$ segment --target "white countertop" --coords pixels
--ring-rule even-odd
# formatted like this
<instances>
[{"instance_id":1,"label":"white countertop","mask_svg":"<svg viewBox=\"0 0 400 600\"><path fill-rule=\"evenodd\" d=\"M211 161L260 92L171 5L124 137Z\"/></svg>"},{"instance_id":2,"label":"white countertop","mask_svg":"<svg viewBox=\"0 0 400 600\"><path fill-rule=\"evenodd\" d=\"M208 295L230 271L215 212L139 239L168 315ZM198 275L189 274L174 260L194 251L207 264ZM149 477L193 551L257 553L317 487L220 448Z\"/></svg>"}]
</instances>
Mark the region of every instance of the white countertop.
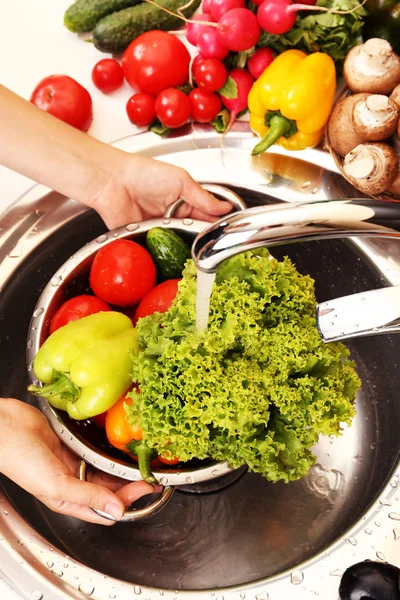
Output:
<instances>
[{"instance_id":1,"label":"white countertop","mask_svg":"<svg viewBox=\"0 0 400 600\"><path fill-rule=\"evenodd\" d=\"M38 82L44 77L54 74L65 74L71 76L84 86L92 96L94 108L94 119L89 134L103 141L110 142L138 131L130 122L125 111L126 102L133 92L127 84L112 94L106 96L96 89L91 80L91 70L95 63L102 58L110 56L96 50L91 43L85 43L79 36L68 31L63 25L63 14L73 0L17 0L4 4L0 13L0 83L27 99ZM0 166L0 213L32 185L33 181Z\"/></svg>"}]
</instances>

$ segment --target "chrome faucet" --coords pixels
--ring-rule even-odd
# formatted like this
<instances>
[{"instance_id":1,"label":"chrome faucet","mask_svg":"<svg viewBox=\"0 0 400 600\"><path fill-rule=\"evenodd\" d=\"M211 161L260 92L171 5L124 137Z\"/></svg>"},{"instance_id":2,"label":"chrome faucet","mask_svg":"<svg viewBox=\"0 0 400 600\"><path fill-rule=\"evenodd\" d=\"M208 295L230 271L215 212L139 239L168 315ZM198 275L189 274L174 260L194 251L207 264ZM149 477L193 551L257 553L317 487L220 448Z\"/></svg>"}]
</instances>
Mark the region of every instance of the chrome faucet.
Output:
<instances>
[{"instance_id":1,"label":"chrome faucet","mask_svg":"<svg viewBox=\"0 0 400 600\"><path fill-rule=\"evenodd\" d=\"M231 214L210 225L197 236L192 247L192 256L198 269L210 273L215 272L222 262L238 253L264 246L268 247L283 244L324 239L356 237L380 237L400 239L400 202L392 201L380 201L369 199L353 199L349 200L334 200L260 206ZM317 305L317 323L322 339L329 341L400 331L400 286L396 286L344 297Z\"/></svg>"}]
</instances>

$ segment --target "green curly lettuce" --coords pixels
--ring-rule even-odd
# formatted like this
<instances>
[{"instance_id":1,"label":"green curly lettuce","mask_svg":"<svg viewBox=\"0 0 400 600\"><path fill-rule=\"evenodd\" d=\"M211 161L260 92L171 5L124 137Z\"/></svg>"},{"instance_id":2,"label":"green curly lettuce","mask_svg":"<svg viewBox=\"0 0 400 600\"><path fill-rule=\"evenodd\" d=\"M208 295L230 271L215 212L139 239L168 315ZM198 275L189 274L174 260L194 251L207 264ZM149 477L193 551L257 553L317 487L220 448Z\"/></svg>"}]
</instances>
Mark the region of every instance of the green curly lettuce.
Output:
<instances>
[{"instance_id":1,"label":"green curly lettuce","mask_svg":"<svg viewBox=\"0 0 400 600\"><path fill-rule=\"evenodd\" d=\"M208 329L200 334L195 327L196 269L192 261L188 261L176 298L171 308L164 314L155 313L137 322L138 345L132 356L132 380L139 383L140 393L132 392L135 400L127 410L131 421L141 425L145 443L162 455L168 445L168 452L184 461L194 458L226 460L232 468L246 463L250 470L261 474L271 481L298 479L306 474L315 459L311 449L321 435L339 435L343 423L349 424L354 414L354 401L360 382L346 347L339 343L323 344L316 328L314 285L312 278L299 274L289 259L276 261L265 248L236 255L220 268L212 291Z\"/></svg>"}]
</instances>

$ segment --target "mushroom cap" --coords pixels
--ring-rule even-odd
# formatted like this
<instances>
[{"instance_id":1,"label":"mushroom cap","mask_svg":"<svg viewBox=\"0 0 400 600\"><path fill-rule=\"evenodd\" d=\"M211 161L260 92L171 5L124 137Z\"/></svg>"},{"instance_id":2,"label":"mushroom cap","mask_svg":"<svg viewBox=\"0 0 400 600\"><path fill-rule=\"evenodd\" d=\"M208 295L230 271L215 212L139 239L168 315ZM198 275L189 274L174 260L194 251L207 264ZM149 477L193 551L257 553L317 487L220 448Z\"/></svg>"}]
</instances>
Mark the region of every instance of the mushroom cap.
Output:
<instances>
[{"instance_id":1,"label":"mushroom cap","mask_svg":"<svg viewBox=\"0 0 400 600\"><path fill-rule=\"evenodd\" d=\"M330 145L334 149L336 153L343 157L360 144L366 141L362 136L355 131L353 120L353 107L359 101L365 100L370 95L366 93L362 93L346 97L335 105L328 121L328 133Z\"/></svg>"},{"instance_id":2,"label":"mushroom cap","mask_svg":"<svg viewBox=\"0 0 400 600\"><path fill-rule=\"evenodd\" d=\"M395 87L390 96L390 100L396 104L399 108L400 110L400 84Z\"/></svg>"},{"instance_id":3,"label":"mushroom cap","mask_svg":"<svg viewBox=\"0 0 400 600\"><path fill-rule=\"evenodd\" d=\"M391 45L385 40L377 38L372 38L363 44L356 46L350 50L344 62L343 73L347 86L354 92L368 92L374 94L390 94L396 86L400 84L400 58L392 49Z\"/></svg>"},{"instance_id":4,"label":"mushroom cap","mask_svg":"<svg viewBox=\"0 0 400 600\"><path fill-rule=\"evenodd\" d=\"M359 100L353 107L353 123L355 132L368 141L382 141L392 136L396 131L399 118L399 107L385 95L371 94L364 100Z\"/></svg>"},{"instance_id":5,"label":"mushroom cap","mask_svg":"<svg viewBox=\"0 0 400 600\"><path fill-rule=\"evenodd\" d=\"M387 144L381 143L368 143L361 144L355 148L345 157L343 169L349 181L357 188L369 194L379 194L388 190L395 180L398 174L399 168L399 164L397 155L393 148Z\"/></svg>"},{"instance_id":6,"label":"mushroom cap","mask_svg":"<svg viewBox=\"0 0 400 600\"><path fill-rule=\"evenodd\" d=\"M400 171L399 171L396 178L395 179L388 191L392 194L400 197Z\"/></svg>"}]
</instances>

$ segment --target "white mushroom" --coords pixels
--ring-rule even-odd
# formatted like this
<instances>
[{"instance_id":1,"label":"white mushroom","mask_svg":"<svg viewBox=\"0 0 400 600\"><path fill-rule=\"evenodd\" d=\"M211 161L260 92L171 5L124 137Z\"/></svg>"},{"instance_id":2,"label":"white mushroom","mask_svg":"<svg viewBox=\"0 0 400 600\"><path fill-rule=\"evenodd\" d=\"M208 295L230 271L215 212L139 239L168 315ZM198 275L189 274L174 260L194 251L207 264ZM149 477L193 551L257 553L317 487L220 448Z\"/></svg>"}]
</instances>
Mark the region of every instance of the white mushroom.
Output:
<instances>
[{"instance_id":1,"label":"white mushroom","mask_svg":"<svg viewBox=\"0 0 400 600\"><path fill-rule=\"evenodd\" d=\"M364 100L358 101L353 108L354 131L367 141L382 141L392 136L396 131L399 118L399 110L396 104L390 100L387 96L375 94L369 96Z\"/></svg>"},{"instance_id":2,"label":"white mushroom","mask_svg":"<svg viewBox=\"0 0 400 600\"><path fill-rule=\"evenodd\" d=\"M399 166L398 158L396 152L389 145L382 143L369 143L359 145L346 155L343 168L346 176L352 184L359 189L369 194L379 194L388 190L395 180L398 174Z\"/></svg>"},{"instance_id":3,"label":"white mushroom","mask_svg":"<svg viewBox=\"0 0 400 600\"><path fill-rule=\"evenodd\" d=\"M328 126L328 132L330 144L335 151L341 156L345 156L358 145L367 140L354 130L353 109L356 103L360 101L364 101L368 98L369 94L363 93L346 97L335 105L329 119Z\"/></svg>"},{"instance_id":4,"label":"white mushroom","mask_svg":"<svg viewBox=\"0 0 400 600\"><path fill-rule=\"evenodd\" d=\"M368 92L372 94L390 94L396 86L400 84L400 58L392 49L390 43L383 39L377 38L373 38L366 41L364 44L356 46L350 50L345 60L343 71L344 77L348 87L354 92Z\"/></svg>"}]
</instances>

